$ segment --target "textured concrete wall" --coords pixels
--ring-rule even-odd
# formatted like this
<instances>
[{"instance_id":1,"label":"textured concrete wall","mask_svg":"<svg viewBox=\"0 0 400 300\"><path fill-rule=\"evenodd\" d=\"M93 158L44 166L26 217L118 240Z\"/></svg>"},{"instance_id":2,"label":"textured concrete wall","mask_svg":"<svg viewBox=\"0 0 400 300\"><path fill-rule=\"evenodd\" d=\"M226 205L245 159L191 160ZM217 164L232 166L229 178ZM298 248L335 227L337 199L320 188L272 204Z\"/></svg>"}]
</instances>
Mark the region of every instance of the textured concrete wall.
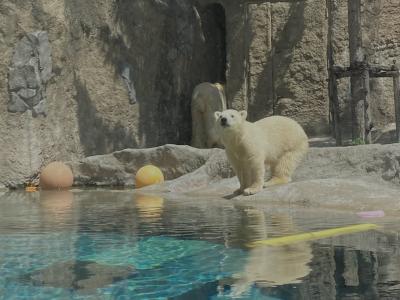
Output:
<instances>
[{"instance_id":1,"label":"textured concrete wall","mask_svg":"<svg viewBox=\"0 0 400 300\"><path fill-rule=\"evenodd\" d=\"M200 82L215 79L214 61L208 63L207 54L213 52L212 43L202 39L202 28L198 21L191 1L108 0L100 2L93 0L84 1L72 0L38 0L16 1L6 0L0 2L0 50L3 54L0 58L0 170L0 182L26 177L35 172L45 163L52 160L73 160L84 156L111 152L118 149L148 147L168 143L184 143L190 141L190 98L193 87ZM31 110L21 113L9 113L8 69L11 63L15 47L26 34L41 30L48 33L52 54L53 77L47 82L47 117L34 117ZM130 92L134 87L137 103L133 105ZM126 81L126 65L129 69L130 83Z\"/></svg>"},{"instance_id":2,"label":"textured concrete wall","mask_svg":"<svg viewBox=\"0 0 400 300\"><path fill-rule=\"evenodd\" d=\"M278 114L292 117L300 122L306 129L308 133L313 135L327 133L329 129L328 121L329 109L327 94L327 68L326 64L327 42L327 28L326 5L324 1L311 0L309 1L257 1L249 3L244 2L241 8L245 16L242 42L245 46L243 57L238 57L236 64L244 60L245 67L240 75L236 72L230 76L242 77L242 93L238 94L241 100L228 98L231 102L233 107L246 107L249 111L249 119L253 121L272 114ZM234 47L229 48L234 51Z\"/></svg>"},{"instance_id":3,"label":"textured concrete wall","mask_svg":"<svg viewBox=\"0 0 400 300\"><path fill-rule=\"evenodd\" d=\"M247 78L247 108L249 112L248 116L250 120L256 120L268 115L272 115L274 111L274 87L272 46L272 9L270 3L253 3L247 5L247 24L246 33L247 37L244 42L248 45L247 52L246 72Z\"/></svg>"},{"instance_id":4,"label":"textured concrete wall","mask_svg":"<svg viewBox=\"0 0 400 300\"><path fill-rule=\"evenodd\" d=\"M52 159L75 160L84 156L105 153L130 147L139 148L171 143L189 143L191 131L190 100L194 86L203 81L225 81L228 107L249 110L249 120L255 120L274 113L293 117L302 124L310 135L329 133L329 107L327 91L327 50L331 40L336 63L348 65L347 0L281 0L262 1L200 0L105 0L100 2L95 0L2 0L0 4L0 142L0 171L0 183L15 178L26 178ZM8 112L10 95L8 76L16 46L27 34L39 31L47 32L51 49L52 77L45 83L46 116L34 116L30 109L21 114ZM400 11L400 3L387 0L363 0L364 39L370 62L388 64L400 54L400 33L397 15ZM390 80L372 80L374 124L381 126L393 120L392 90ZM344 128L347 133L349 83L344 79L339 91L345 123ZM222 23L223 15L207 6L221 4L225 12L225 29ZM331 13L335 17L329 22L326 3L334 2Z\"/></svg>"}]
</instances>

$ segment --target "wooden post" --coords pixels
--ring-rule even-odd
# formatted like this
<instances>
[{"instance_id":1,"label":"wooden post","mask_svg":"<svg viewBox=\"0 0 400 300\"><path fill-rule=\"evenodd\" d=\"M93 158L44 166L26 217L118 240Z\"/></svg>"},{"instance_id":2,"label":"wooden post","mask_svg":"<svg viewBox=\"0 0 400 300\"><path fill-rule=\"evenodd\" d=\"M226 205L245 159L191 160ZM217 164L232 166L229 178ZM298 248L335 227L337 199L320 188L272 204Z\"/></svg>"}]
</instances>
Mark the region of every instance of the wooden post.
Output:
<instances>
[{"instance_id":1,"label":"wooden post","mask_svg":"<svg viewBox=\"0 0 400 300\"><path fill-rule=\"evenodd\" d=\"M343 146L342 138L340 116L340 109L338 96L337 79L338 79L335 68L334 63L334 49L332 36L333 34L334 19L337 18L336 11L334 7L334 0L330 0L327 2L328 14L328 49L327 49L329 69L329 79L328 83L329 95L329 104L332 126L332 130L335 136L336 146Z\"/></svg>"},{"instance_id":2,"label":"wooden post","mask_svg":"<svg viewBox=\"0 0 400 300\"><path fill-rule=\"evenodd\" d=\"M361 14L361 0L348 0L348 20L349 38L350 66L352 70L351 75L351 101L352 123L352 133L353 143L361 144L370 142L369 133L370 129L370 125L365 122L370 120L368 99L369 85L367 82L369 79L368 65L364 54L362 45Z\"/></svg>"},{"instance_id":3,"label":"wooden post","mask_svg":"<svg viewBox=\"0 0 400 300\"><path fill-rule=\"evenodd\" d=\"M370 81L369 70L369 66L365 57L364 60L362 67L362 88L364 95L364 113L365 135L365 142L366 144L370 144L372 140L371 135L372 124L371 117L371 109L369 99L370 90L369 85Z\"/></svg>"},{"instance_id":4,"label":"wooden post","mask_svg":"<svg viewBox=\"0 0 400 300\"><path fill-rule=\"evenodd\" d=\"M335 72L332 70L330 70L329 83L329 94L330 104L332 112L332 119L333 123L336 142L336 146L343 146L341 130L340 113L340 109L338 96L337 83L337 78Z\"/></svg>"},{"instance_id":5,"label":"wooden post","mask_svg":"<svg viewBox=\"0 0 400 300\"><path fill-rule=\"evenodd\" d=\"M393 77L394 97L395 112L396 124L396 142L399 143L400 141L400 75L398 67L394 66L392 70L397 71L395 75Z\"/></svg>"}]
</instances>

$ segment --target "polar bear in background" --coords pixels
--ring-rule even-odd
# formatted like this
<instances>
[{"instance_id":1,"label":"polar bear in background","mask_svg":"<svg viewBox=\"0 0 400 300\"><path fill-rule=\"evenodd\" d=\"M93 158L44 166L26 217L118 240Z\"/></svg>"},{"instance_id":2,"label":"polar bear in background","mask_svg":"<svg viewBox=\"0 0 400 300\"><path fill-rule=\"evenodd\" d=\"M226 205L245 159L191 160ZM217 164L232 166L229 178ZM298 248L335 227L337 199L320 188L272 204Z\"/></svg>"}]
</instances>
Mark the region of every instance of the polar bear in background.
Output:
<instances>
[{"instance_id":1,"label":"polar bear in background","mask_svg":"<svg viewBox=\"0 0 400 300\"><path fill-rule=\"evenodd\" d=\"M217 146L222 146L218 139L215 128L216 124L215 125L214 112L226 109L226 102L224 90L224 86L218 83L213 84L211 83L205 82L196 86L193 92L192 97L191 109L192 117L192 139L191 146L199 148L211 148Z\"/></svg>"},{"instance_id":2,"label":"polar bear in background","mask_svg":"<svg viewBox=\"0 0 400 300\"><path fill-rule=\"evenodd\" d=\"M254 194L262 190L264 184L265 164L271 167L272 178L264 186L287 183L291 181L291 177L298 164L308 150L308 138L301 126L296 122L289 118L281 116L273 116L262 119L254 123L246 121L247 115L246 111L238 111L230 109L220 112L215 112L215 118L218 125L218 134L225 148L227 156L240 182L240 187L234 194L242 193L246 195Z\"/></svg>"}]
</instances>

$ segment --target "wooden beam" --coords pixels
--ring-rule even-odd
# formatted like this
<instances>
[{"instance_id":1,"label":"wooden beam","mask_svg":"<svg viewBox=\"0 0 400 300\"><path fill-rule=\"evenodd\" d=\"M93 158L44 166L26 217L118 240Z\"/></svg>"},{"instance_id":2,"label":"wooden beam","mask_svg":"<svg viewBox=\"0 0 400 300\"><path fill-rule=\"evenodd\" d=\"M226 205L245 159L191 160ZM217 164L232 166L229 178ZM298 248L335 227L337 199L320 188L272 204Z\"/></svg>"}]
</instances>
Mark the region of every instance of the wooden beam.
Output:
<instances>
[{"instance_id":1,"label":"wooden beam","mask_svg":"<svg viewBox=\"0 0 400 300\"><path fill-rule=\"evenodd\" d=\"M400 142L400 73L398 68L396 67L395 73L396 71L397 73L393 77L394 97L395 112L396 126L396 142Z\"/></svg>"},{"instance_id":2,"label":"wooden beam","mask_svg":"<svg viewBox=\"0 0 400 300\"><path fill-rule=\"evenodd\" d=\"M369 73L370 75L370 77L379 78L386 77L391 77L396 76L397 72L398 71L389 70L391 71L379 70L380 69L376 70L370 69Z\"/></svg>"},{"instance_id":3,"label":"wooden beam","mask_svg":"<svg viewBox=\"0 0 400 300\"><path fill-rule=\"evenodd\" d=\"M387 66L371 65L373 66L369 66L369 76L374 78L383 77L392 77L396 75L398 71L394 71L392 66L389 67ZM347 77L351 77L353 72L362 72L362 70L358 68L354 68L339 66L332 66L331 69L335 74L335 75L338 79Z\"/></svg>"},{"instance_id":4,"label":"wooden beam","mask_svg":"<svg viewBox=\"0 0 400 300\"><path fill-rule=\"evenodd\" d=\"M336 76L334 72L331 72L329 79L328 87L329 89L329 97L331 106L332 114L332 118L334 129L336 144L336 146L342 146L343 144L341 128L340 113L340 108L338 94L337 84L337 80Z\"/></svg>"},{"instance_id":5,"label":"wooden beam","mask_svg":"<svg viewBox=\"0 0 400 300\"><path fill-rule=\"evenodd\" d=\"M362 81L362 87L364 95L364 106L365 134L365 143L369 145L372 141L371 135L372 123L371 117L370 96L370 86L369 88L370 80L369 69L368 64L364 61L363 68L361 73Z\"/></svg>"},{"instance_id":6,"label":"wooden beam","mask_svg":"<svg viewBox=\"0 0 400 300\"><path fill-rule=\"evenodd\" d=\"M361 11L361 0L348 0L348 18L349 40L350 65L351 69L358 69L362 72L351 72L351 103L352 125L352 135L353 143L362 144L370 142L368 138L369 124L366 124L366 120L370 120L370 116L365 115L369 113L368 108L369 106L368 101L369 83L366 85L366 79L369 78L368 67L364 53L362 44Z\"/></svg>"},{"instance_id":7,"label":"wooden beam","mask_svg":"<svg viewBox=\"0 0 400 300\"><path fill-rule=\"evenodd\" d=\"M334 66L331 69L332 71L335 75L337 79L348 77L350 77L352 73L352 71L350 67Z\"/></svg>"},{"instance_id":8,"label":"wooden beam","mask_svg":"<svg viewBox=\"0 0 400 300\"><path fill-rule=\"evenodd\" d=\"M340 108L338 95L337 82L337 76L334 67L334 57L333 32L333 27L334 21L337 17L337 13L335 9L333 0L327 0L328 18L328 46L327 50L329 69L329 78L328 82L329 98L329 103L331 127L336 141L336 146L342 146L343 143L342 138L341 126L340 117Z\"/></svg>"}]
</instances>

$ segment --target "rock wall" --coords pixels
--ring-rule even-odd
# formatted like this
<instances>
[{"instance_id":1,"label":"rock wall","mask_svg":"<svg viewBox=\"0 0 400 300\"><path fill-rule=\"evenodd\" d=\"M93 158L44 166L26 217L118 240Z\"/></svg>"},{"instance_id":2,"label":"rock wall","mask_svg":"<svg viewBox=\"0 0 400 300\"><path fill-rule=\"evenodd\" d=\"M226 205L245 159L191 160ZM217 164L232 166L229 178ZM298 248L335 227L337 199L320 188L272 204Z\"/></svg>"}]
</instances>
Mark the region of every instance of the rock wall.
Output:
<instances>
[{"instance_id":1,"label":"rock wall","mask_svg":"<svg viewBox=\"0 0 400 300\"><path fill-rule=\"evenodd\" d=\"M247 22L248 26L248 57L247 64L248 106L251 119L256 120L267 115L278 114L292 117L299 121L311 135L328 133L328 116L326 55L327 51L327 36L326 3L322 1L274 1L263 3L255 4L248 4Z\"/></svg>"},{"instance_id":2,"label":"rock wall","mask_svg":"<svg viewBox=\"0 0 400 300\"><path fill-rule=\"evenodd\" d=\"M362 39L365 52L367 59L370 64L391 66L394 59L399 63L400 53L400 32L399 27L400 19L396 17L400 11L400 2L387 0L363 0L361 3L363 34ZM348 23L347 0L330 0L331 6L331 25L329 28L329 34L331 39L333 56L336 65L349 66L348 33L347 29ZM394 121L394 106L393 83L392 78L376 78L370 80L370 101L371 105L372 121L376 129L382 128ZM343 122L343 132L346 137L350 137L351 133L350 102L350 79L346 78L340 80L339 91L338 90Z\"/></svg>"},{"instance_id":3,"label":"rock wall","mask_svg":"<svg viewBox=\"0 0 400 300\"><path fill-rule=\"evenodd\" d=\"M94 1L62 0L32 0L22 1L6 0L0 2L0 50L3 54L0 58L0 171L0 182L27 179L46 163L53 160L75 160L84 156L107 153L126 148L140 148L169 143L184 143L190 141L190 97L193 87L200 82L208 80L220 80L221 71L215 70L215 61L208 62L207 55L215 51L211 42L219 38L216 33L210 32L205 41L196 10L190 1L139 0L135 1L121 0ZM52 72L43 95L47 100L46 114L37 117L33 109L14 111L9 95L15 90L10 84L13 75L8 70L15 67L13 58L18 52L18 45L38 31L45 33L50 41Z\"/></svg>"},{"instance_id":4,"label":"rock wall","mask_svg":"<svg viewBox=\"0 0 400 300\"><path fill-rule=\"evenodd\" d=\"M347 0L266 1L194 0L105 0L101 2L90 0L3 0L0 4L0 50L3 54L0 58L0 171L0 183L12 180L28 179L44 164L53 160L76 160L85 156L108 153L126 148L142 148L170 143L189 144L191 131L190 100L194 86L203 81L226 81L227 107L249 110L249 119L254 120L273 114L288 115L299 121L310 135L329 134L329 104L327 92L327 52L332 48L336 64L348 64ZM396 15L400 10L400 5L393 1L379 0L363 0L364 39L370 62L388 64L400 54L400 35ZM35 72L24 73L22 86L15 86L16 55L19 45L39 32L48 38L49 44L46 61L51 68L41 70L40 50L32 55L38 63L27 62ZM381 79L371 81L374 124L381 126L393 121L392 88L390 80ZM348 123L349 83L344 79L339 92L341 97L345 132L349 132ZM36 84L31 84L26 74L36 75ZM16 108L14 98L20 105Z\"/></svg>"}]
</instances>

